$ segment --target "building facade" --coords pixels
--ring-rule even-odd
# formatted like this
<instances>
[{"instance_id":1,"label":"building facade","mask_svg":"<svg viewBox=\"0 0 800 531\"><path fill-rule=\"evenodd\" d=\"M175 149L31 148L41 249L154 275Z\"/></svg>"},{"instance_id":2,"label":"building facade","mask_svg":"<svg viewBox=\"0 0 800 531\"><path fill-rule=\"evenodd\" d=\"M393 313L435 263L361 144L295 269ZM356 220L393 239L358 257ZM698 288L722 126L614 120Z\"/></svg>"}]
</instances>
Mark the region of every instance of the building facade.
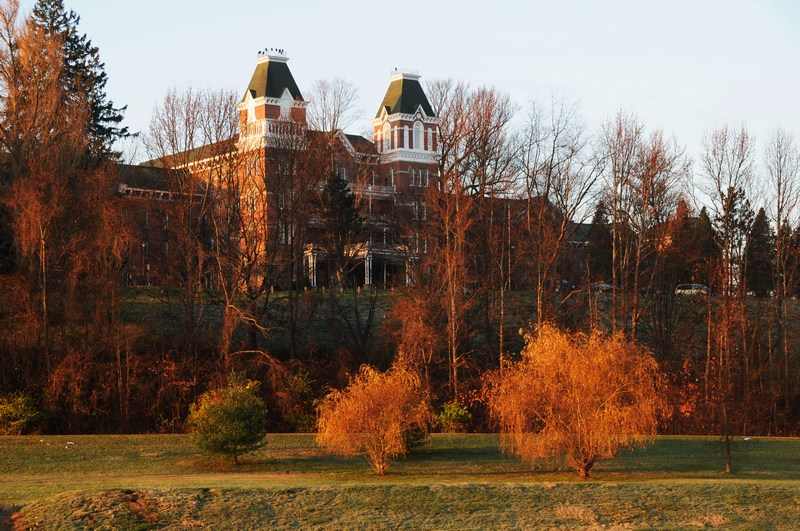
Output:
<instances>
[{"instance_id":1,"label":"building facade","mask_svg":"<svg viewBox=\"0 0 800 531\"><path fill-rule=\"evenodd\" d=\"M416 73L393 72L384 98L373 120L373 139L338 131L312 131L307 123L308 104L294 79L283 50L263 50L257 57L255 69L239 106L239 132L234 138L187 152L172 154L121 170L121 190L135 235L123 279L129 284L169 284L175 281L179 258L170 256L179 232L194 224L199 228L195 238L210 249L220 244L201 217L196 208L183 208L184 223L180 224L180 202L204 204L231 191L236 180L236 208L240 217L240 245L249 245L250 232L260 234L255 250L241 260L264 261L263 272L271 267L289 269L287 282L308 287L377 285L388 286L412 282L412 267L428 249L423 228L428 218L427 190L438 185L438 121ZM350 201L358 213L358 223L343 226L336 208L347 209ZM337 178L345 183L348 193L344 198L333 195ZM182 181L190 173L196 183L178 190L170 181ZM214 287L214 267L203 275L210 287ZM264 281L259 272L247 281Z\"/></svg>"}]
</instances>

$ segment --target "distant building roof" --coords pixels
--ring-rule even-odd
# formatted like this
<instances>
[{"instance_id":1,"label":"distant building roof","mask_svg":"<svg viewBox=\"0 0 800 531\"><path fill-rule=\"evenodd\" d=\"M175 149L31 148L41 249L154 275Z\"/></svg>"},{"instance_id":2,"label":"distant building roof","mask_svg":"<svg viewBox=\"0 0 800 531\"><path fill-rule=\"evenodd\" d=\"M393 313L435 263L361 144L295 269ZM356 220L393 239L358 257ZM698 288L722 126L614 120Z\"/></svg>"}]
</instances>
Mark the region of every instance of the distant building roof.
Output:
<instances>
[{"instance_id":1,"label":"distant building roof","mask_svg":"<svg viewBox=\"0 0 800 531\"><path fill-rule=\"evenodd\" d=\"M360 135L346 134L346 137L356 151L360 153L377 154L377 149L372 141Z\"/></svg>"},{"instance_id":2,"label":"distant building roof","mask_svg":"<svg viewBox=\"0 0 800 531\"><path fill-rule=\"evenodd\" d=\"M377 118L385 108L389 115L397 113L412 114L421 106L425 114L429 117L435 117L434 112L429 102L419 81L420 76L409 74L399 73L390 78L390 84L382 103L376 115Z\"/></svg>"},{"instance_id":3,"label":"distant building roof","mask_svg":"<svg viewBox=\"0 0 800 531\"><path fill-rule=\"evenodd\" d=\"M149 160L141 163L142 166L165 167L180 167L203 160L234 152L237 148L237 144L239 139L239 134L230 139L210 144L203 145L193 149Z\"/></svg>"},{"instance_id":4,"label":"distant building roof","mask_svg":"<svg viewBox=\"0 0 800 531\"><path fill-rule=\"evenodd\" d=\"M121 183L127 187L147 190L162 191L169 191L169 173L171 170L161 167L137 165L119 164L117 166Z\"/></svg>"},{"instance_id":5,"label":"distant building roof","mask_svg":"<svg viewBox=\"0 0 800 531\"><path fill-rule=\"evenodd\" d=\"M266 57L258 62L249 84L244 99L248 94L255 99L263 97L272 98L279 98L283 95L284 91L288 89L292 97L296 100L304 101L301 93L290 71L285 58L280 58L265 56Z\"/></svg>"},{"instance_id":6,"label":"distant building roof","mask_svg":"<svg viewBox=\"0 0 800 531\"><path fill-rule=\"evenodd\" d=\"M175 197L175 193L182 194L176 190L177 179L184 171L155 166L139 165L117 164L117 168L119 176L119 191L124 194L133 194L134 196L164 198ZM205 190L203 183L196 181L194 194L203 194Z\"/></svg>"},{"instance_id":7,"label":"distant building roof","mask_svg":"<svg viewBox=\"0 0 800 531\"><path fill-rule=\"evenodd\" d=\"M592 225L589 223L574 223L572 227L573 234L572 239L573 242L587 242L590 229Z\"/></svg>"}]
</instances>

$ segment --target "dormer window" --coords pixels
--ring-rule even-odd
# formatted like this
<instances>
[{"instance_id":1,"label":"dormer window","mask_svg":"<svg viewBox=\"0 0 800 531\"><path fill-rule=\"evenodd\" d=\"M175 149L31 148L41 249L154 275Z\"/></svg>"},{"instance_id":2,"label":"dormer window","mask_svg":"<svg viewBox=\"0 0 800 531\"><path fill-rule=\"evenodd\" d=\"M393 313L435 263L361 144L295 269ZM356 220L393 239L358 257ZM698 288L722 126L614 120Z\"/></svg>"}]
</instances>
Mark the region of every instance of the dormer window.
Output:
<instances>
[{"instance_id":1,"label":"dormer window","mask_svg":"<svg viewBox=\"0 0 800 531\"><path fill-rule=\"evenodd\" d=\"M291 116L291 111L294 101L288 89L285 89L280 99L280 115L281 119L289 119Z\"/></svg>"},{"instance_id":2,"label":"dormer window","mask_svg":"<svg viewBox=\"0 0 800 531\"><path fill-rule=\"evenodd\" d=\"M388 123L386 123L383 128L383 151L387 151L391 149L391 140L390 127Z\"/></svg>"},{"instance_id":3,"label":"dormer window","mask_svg":"<svg viewBox=\"0 0 800 531\"><path fill-rule=\"evenodd\" d=\"M255 103L252 97L248 94L245 101L247 116L247 123L251 123L256 120L255 107Z\"/></svg>"}]
</instances>

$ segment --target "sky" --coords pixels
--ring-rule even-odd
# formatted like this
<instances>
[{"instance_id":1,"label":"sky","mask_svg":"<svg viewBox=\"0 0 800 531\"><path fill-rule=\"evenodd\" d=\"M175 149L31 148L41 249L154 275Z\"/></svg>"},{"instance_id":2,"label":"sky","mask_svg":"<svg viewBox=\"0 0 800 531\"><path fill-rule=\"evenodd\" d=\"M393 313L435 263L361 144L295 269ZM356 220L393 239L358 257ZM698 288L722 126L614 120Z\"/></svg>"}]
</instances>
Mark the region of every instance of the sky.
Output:
<instances>
[{"instance_id":1,"label":"sky","mask_svg":"<svg viewBox=\"0 0 800 531\"><path fill-rule=\"evenodd\" d=\"M212 0L65 0L66 6L81 15L81 28L98 47L109 77L107 92L116 105L127 105L126 124L134 131L146 131L153 109L170 88L225 88L245 92L259 48L283 48L301 91L308 91L315 80L342 77L358 87L363 119L351 128L354 133L366 132L386 90L390 71L396 67L420 71L423 79L450 78L504 90L519 106L521 118L529 101L548 102L555 96L577 105L588 129L595 130L621 110L635 114L649 130L659 129L676 138L690 156L700 154L705 133L724 124L746 125L762 149L775 127L784 127L800 137L800 4L797 0L498 0L406 0L395 3L353 0L271 0L228 2ZM35 0L22 0L23 9L29 11Z\"/></svg>"}]
</instances>

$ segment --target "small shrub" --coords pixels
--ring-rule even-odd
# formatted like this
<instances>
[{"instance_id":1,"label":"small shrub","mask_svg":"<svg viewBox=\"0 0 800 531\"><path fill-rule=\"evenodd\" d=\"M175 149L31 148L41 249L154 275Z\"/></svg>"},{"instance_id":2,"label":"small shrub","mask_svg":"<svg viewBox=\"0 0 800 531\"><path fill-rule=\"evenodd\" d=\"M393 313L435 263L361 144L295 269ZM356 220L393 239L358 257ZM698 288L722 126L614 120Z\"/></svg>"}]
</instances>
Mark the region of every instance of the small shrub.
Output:
<instances>
[{"instance_id":1,"label":"small shrub","mask_svg":"<svg viewBox=\"0 0 800 531\"><path fill-rule=\"evenodd\" d=\"M285 378L283 388L276 393L276 398L281 402L284 421L296 432L307 433L314 432L316 428L316 419L313 408L313 402L314 394L312 381L308 372L304 370L300 371Z\"/></svg>"},{"instance_id":2,"label":"small shrub","mask_svg":"<svg viewBox=\"0 0 800 531\"><path fill-rule=\"evenodd\" d=\"M437 419L442 431L448 433L460 433L466 430L472 418L471 414L468 409L464 405L457 401L451 401L443 405L437 417Z\"/></svg>"},{"instance_id":3,"label":"small shrub","mask_svg":"<svg viewBox=\"0 0 800 531\"><path fill-rule=\"evenodd\" d=\"M245 379L233 374L230 383L226 386L203 393L191 407L187 423L191 430L199 447L207 452L222 454L233 457L234 463L238 463L238 458L241 454L252 451L262 446L266 432L267 410L263 401L258 395L259 383Z\"/></svg>"},{"instance_id":4,"label":"small shrub","mask_svg":"<svg viewBox=\"0 0 800 531\"><path fill-rule=\"evenodd\" d=\"M384 373L363 365L360 372L352 378L347 389L332 392L321 403L318 409L318 443L340 455L355 455L364 454L375 472L379 475L385 474L390 458L406 455L410 444L427 436L432 416L426 391L417 375L402 367L395 367Z\"/></svg>"},{"instance_id":5,"label":"small shrub","mask_svg":"<svg viewBox=\"0 0 800 531\"><path fill-rule=\"evenodd\" d=\"M19 435L24 433L33 428L42 421L42 416L29 397L22 393L18 392L5 397L0 397L0 435Z\"/></svg>"}]
</instances>

